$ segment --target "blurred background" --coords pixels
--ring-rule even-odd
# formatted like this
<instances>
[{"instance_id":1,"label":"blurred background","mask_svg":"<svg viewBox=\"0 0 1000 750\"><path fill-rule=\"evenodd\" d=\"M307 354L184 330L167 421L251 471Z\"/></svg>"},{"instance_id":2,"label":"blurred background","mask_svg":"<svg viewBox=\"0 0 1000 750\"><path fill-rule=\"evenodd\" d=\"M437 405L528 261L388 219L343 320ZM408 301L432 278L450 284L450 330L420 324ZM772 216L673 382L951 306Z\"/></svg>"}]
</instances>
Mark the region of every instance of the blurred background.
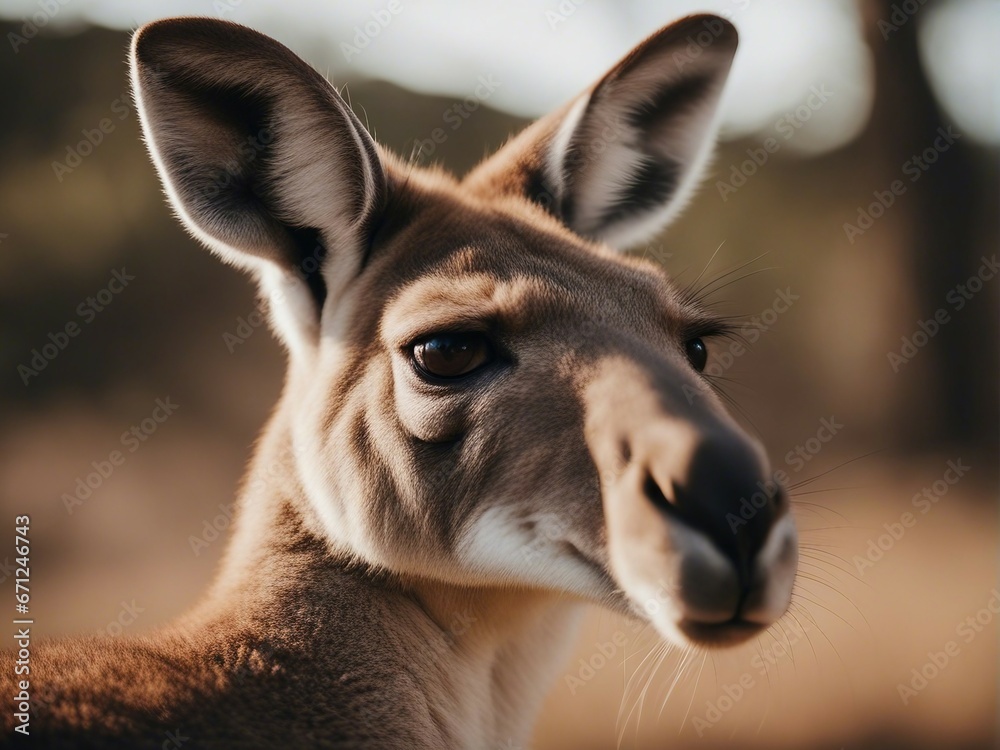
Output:
<instances>
[{"instance_id":1,"label":"blurred background","mask_svg":"<svg viewBox=\"0 0 1000 750\"><path fill-rule=\"evenodd\" d=\"M595 610L588 617L575 657L554 685L534 738L536 748L973 748L996 746L997 716L998 287L997 270L1000 126L1000 4L992 0L656 0L306 2L63 0L0 0L0 507L3 519L27 512L32 517L32 598L38 634L133 633L156 627L193 604L210 579L226 540L229 507L253 442L280 392L284 355L259 321L252 285L187 238L169 213L140 140L124 67L130 28L168 14L210 15L246 23L285 42L341 87L379 141L400 153L462 173L529 121L576 94L646 35L687 12L709 9L733 20L743 39L725 102L722 145L701 193L682 219L637 254L654 258L685 284L700 276L720 312L745 316L759 335L747 353L716 345L710 366L745 424L768 445L773 463L793 477L804 556L792 616L752 645L686 661L662 651L647 630ZM0 590L12 595L13 545L0 551ZM110 471L109 456L135 426L124 463ZM178 405L174 415L155 421L157 398ZM474 95L480 76L496 84L484 99ZM794 302L776 313L779 292Z\"/></svg>"}]
</instances>

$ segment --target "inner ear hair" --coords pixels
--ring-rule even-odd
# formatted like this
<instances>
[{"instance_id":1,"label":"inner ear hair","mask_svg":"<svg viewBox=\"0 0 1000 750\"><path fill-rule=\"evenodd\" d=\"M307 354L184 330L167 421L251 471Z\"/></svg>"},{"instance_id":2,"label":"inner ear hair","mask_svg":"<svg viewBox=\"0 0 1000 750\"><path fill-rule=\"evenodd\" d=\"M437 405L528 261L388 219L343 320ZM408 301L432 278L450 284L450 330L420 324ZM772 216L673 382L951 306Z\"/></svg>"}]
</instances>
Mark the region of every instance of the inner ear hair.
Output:
<instances>
[{"instance_id":1,"label":"inner ear hair","mask_svg":"<svg viewBox=\"0 0 1000 750\"><path fill-rule=\"evenodd\" d=\"M718 106L738 42L735 29L724 19L709 14L686 18L648 37L589 89L556 112L532 125L471 173L465 182L471 191L519 193L545 209L577 233L624 249L656 234L683 208L699 181L714 144Z\"/></svg>"},{"instance_id":2,"label":"inner ear hair","mask_svg":"<svg viewBox=\"0 0 1000 750\"><path fill-rule=\"evenodd\" d=\"M132 81L145 138L172 205L188 230L227 261L253 271L270 292L294 293L289 316L276 309L275 316L314 330L327 295L336 293L330 282L344 283L353 276L367 247L365 236L383 202L386 179L376 144L331 84L278 41L239 25L214 19L182 18L154 22L135 34L132 47Z\"/></svg>"}]
</instances>

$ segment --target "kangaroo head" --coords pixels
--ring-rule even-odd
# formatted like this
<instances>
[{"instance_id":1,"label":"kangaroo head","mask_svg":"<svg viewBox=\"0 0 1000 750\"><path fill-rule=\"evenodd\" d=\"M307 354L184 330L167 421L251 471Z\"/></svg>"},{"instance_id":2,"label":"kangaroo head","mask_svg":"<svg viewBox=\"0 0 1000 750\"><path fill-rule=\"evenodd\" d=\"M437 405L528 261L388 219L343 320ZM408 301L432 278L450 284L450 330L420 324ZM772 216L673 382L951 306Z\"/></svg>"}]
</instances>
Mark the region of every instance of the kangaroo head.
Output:
<instances>
[{"instance_id":1,"label":"kangaroo head","mask_svg":"<svg viewBox=\"0 0 1000 750\"><path fill-rule=\"evenodd\" d=\"M133 83L145 137L171 203L189 231L225 260L253 272L268 300L273 327L289 351L289 374L281 412L294 446L295 473L313 526L333 550L394 574L470 586L525 587L563 592L651 620L664 636L680 643L718 644L743 640L778 619L789 603L798 553L786 495L771 480L765 452L732 421L703 377L707 340L725 325L679 293L661 268L615 252L657 233L688 199L712 149L717 106L738 43L734 28L721 18L695 15L653 34L579 97L531 126L462 180L401 161L378 146L329 82L279 43L236 24L204 19L173 19L145 26L135 37L131 55Z\"/></svg>"}]
</instances>

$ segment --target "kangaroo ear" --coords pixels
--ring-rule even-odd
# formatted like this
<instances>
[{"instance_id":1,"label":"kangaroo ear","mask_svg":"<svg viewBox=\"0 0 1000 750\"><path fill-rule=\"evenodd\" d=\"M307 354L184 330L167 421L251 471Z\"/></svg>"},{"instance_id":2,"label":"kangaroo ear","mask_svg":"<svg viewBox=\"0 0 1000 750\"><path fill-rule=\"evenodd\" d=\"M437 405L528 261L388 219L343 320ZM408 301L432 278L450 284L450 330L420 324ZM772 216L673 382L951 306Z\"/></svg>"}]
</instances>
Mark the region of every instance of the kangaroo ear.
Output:
<instances>
[{"instance_id":1,"label":"kangaroo ear","mask_svg":"<svg viewBox=\"0 0 1000 750\"><path fill-rule=\"evenodd\" d=\"M384 198L386 179L376 145L335 89L319 74L279 42L237 24L210 19L182 18L154 22L141 28L133 38L130 58L132 83L145 139L172 206L189 231L228 262L254 271L271 302L272 321L285 342L293 349L317 340L320 311L327 296L352 277L362 260L367 232Z\"/></svg>"},{"instance_id":2,"label":"kangaroo ear","mask_svg":"<svg viewBox=\"0 0 1000 750\"><path fill-rule=\"evenodd\" d=\"M718 104L737 46L737 31L728 21L710 14L685 18L646 39L587 91L567 105L529 127L465 178L469 189L483 194L518 193L541 205L581 235L624 249L656 234L680 211L695 189L714 145Z\"/></svg>"}]
</instances>

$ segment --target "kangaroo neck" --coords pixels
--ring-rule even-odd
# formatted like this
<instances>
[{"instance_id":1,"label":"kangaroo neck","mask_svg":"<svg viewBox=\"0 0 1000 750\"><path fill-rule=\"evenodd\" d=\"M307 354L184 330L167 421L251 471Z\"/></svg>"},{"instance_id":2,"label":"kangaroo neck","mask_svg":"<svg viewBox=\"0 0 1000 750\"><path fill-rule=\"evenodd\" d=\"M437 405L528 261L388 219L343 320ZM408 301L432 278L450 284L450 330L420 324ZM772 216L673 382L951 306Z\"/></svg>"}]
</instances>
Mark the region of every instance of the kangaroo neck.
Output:
<instances>
[{"instance_id":1,"label":"kangaroo neck","mask_svg":"<svg viewBox=\"0 0 1000 750\"><path fill-rule=\"evenodd\" d=\"M383 687L434 729L439 747L516 747L528 740L538 709L558 669L568 656L581 606L549 592L463 587L435 580L392 575L332 551L324 539L296 471L290 436L279 411L263 435L234 513L233 532L218 577L208 595L184 622L190 629L241 631L268 650L307 654L322 684L342 693L345 675L356 660L378 665L397 678ZM422 697L417 706L410 690L398 688L400 679Z\"/></svg>"}]
</instances>

